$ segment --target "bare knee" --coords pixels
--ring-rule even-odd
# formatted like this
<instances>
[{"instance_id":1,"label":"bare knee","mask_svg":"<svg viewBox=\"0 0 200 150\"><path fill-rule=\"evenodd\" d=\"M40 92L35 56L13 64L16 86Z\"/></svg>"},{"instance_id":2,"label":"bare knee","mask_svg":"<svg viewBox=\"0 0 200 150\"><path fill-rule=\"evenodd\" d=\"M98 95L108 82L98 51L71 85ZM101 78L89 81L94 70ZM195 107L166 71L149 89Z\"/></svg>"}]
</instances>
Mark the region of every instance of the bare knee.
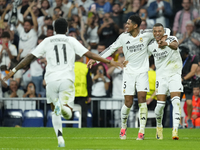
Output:
<instances>
[{"instance_id":1,"label":"bare knee","mask_svg":"<svg viewBox=\"0 0 200 150\"><path fill-rule=\"evenodd\" d=\"M138 103L142 103L146 102L146 92L138 92Z\"/></svg>"},{"instance_id":2,"label":"bare knee","mask_svg":"<svg viewBox=\"0 0 200 150\"><path fill-rule=\"evenodd\" d=\"M186 100L186 102L188 106L192 106L192 100Z\"/></svg>"},{"instance_id":3,"label":"bare knee","mask_svg":"<svg viewBox=\"0 0 200 150\"><path fill-rule=\"evenodd\" d=\"M133 96L131 96L125 95L125 104L129 109L133 104Z\"/></svg>"}]
</instances>

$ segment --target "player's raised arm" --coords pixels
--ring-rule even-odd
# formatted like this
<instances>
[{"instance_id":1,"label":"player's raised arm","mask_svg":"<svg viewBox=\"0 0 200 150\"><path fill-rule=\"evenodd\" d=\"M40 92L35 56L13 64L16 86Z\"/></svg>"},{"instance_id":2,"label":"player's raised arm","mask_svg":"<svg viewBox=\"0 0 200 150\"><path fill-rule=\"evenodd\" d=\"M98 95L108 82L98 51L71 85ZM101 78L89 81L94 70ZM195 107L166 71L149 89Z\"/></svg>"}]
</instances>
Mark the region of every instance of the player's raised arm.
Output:
<instances>
[{"instance_id":1,"label":"player's raised arm","mask_svg":"<svg viewBox=\"0 0 200 150\"><path fill-rule=\"evenodd\" d=\"M5 82L7 80L15 74L18 70L23 68L29 64L31 63L31 60L32 62L35 58L36 57L32 54L28 54L20 63L7 74L3 79Z\"/></svg>"}]
</instances>

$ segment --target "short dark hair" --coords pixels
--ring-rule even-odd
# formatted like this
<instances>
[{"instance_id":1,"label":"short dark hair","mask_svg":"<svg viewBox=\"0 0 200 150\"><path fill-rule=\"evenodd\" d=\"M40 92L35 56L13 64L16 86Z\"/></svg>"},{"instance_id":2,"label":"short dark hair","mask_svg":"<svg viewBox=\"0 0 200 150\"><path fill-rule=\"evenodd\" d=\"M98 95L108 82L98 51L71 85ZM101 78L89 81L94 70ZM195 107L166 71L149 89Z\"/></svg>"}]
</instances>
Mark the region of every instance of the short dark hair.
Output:
<instances>
[{"instance_id":1,"label":"short dark hair","mask_svg":"<svg viewBox=\"0 0 200 150\"><path fill-rule=\"evenodd\" d=\"M134 23L138 25L138 27L139 27L142 21L140 17L137 15L133 15L128 18L133 22L131 23Z\"/></svg>"},{"instance_id":2,"label":"short dark hair","mask_svg":"<svg viewBox=\"0 0 200 150\"><path fill-rule=\"evenodd\" d=\"M47 30L53 30L53 26L52 25L48 25L47 28Z\"/></svg>"},{"instance_id":3,"label":"short dark hair","mask_svg":"<svg viewBox=\"0 0 200 150\"><path fill-rule=\"evenodd\" d=\"M61 18L60 18L56 20L54 26L55 30L57 34L65 34L67 31L68 24L66 20L67 19Z\"/></svg>"},{"instance_id":4,"label":"short dark hair","mask_svg":"<svg viewBox=\"0 0 200 150\"><path fill-rule=\"evenodd\" d=\"M159 27L160 26L164 28L164 27L161 23L157 23L152 27Z\"/></svg>"},{"instance_id":5,"label":"short dark hair","mask_svg":"<svg viewBox=\"0 0 200 150\"><path fill-rule=\"evenodd\" d=\"M38 40L44 40L46 37L46 35L42 34L38 37Z\"/></svg>"},{"instance_id":6,"label":"short dark hair","mask_svg":"<svg viewBox=\"0 0 200 150\"><path fill-rule=\"evenodd\" d=\"M31 26L33 26L33 22L32 19L26 19L25 18L24 23L26 22L30 23Z\"/></svg>"},{"instance_id":7,"label":"short dark hair","mask_svg":"<svg viewBox=\"0 0 200 150\"><path fill-rule=\"evenodd\" d=\"M1 37L4 38L9 38L10 40L10 33L6 31L3 32Z\"/></svg>"}]
</instances>

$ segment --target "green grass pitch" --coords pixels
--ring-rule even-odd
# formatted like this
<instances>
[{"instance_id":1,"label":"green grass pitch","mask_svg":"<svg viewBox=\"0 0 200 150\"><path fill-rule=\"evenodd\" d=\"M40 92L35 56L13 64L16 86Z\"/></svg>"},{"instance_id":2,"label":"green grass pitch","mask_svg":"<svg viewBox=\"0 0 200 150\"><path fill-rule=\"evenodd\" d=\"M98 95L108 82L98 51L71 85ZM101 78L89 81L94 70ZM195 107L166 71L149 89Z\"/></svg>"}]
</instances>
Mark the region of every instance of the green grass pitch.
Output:
<instances>
[{"instance_id":1,"label":"green grass pitch","mask_svg":"<svg viewBox=\"0 0 200 150\"><path fill-rule=\"evenodd\" d=\"M156 128L146 128L145 133L145 141L136 141L137 134L139 129L133 128L128 128L127 133L127 140L120 140L119 137L120 128L84 128L80 129L76 128L63 128L63 134L64 138L66 147L64 148L57 148L57 139L54 132L53 128L12 128L0 127L0 150L59 150L63 149L67 150L71 149L75 150L76 149L85 149L89 150L94 149L124 150L200 150L200 129L179 129L179 140L175 141L171 138L172 129L168 128L164 128L164 133L163 131L164 139L162 140L155 140L155 134Z\"/></svg>"}]
</instances>

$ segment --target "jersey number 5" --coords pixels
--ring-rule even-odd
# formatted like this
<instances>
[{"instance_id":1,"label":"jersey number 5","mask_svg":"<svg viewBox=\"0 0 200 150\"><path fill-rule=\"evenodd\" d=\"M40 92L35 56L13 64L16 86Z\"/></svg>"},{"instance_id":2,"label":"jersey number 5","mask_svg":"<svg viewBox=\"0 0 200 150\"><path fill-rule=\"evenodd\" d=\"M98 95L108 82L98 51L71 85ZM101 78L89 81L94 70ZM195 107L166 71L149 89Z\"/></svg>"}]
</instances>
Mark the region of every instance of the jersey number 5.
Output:
<instances>
[{"instance_id":1,"label":"jersey number 5","mask_svg":"<svg viewBox=\"0 0 200 150\"><path fill-rule=\"evenodd\" d=\"M64 44L62 45L64 60L64 64L67 64L67 58L66 49L66 45ZM56 56L57 65L60 65L59 55L58 51L58 47L59 46L55 45L54 48Z\"/></svg>"}]
</instances>

